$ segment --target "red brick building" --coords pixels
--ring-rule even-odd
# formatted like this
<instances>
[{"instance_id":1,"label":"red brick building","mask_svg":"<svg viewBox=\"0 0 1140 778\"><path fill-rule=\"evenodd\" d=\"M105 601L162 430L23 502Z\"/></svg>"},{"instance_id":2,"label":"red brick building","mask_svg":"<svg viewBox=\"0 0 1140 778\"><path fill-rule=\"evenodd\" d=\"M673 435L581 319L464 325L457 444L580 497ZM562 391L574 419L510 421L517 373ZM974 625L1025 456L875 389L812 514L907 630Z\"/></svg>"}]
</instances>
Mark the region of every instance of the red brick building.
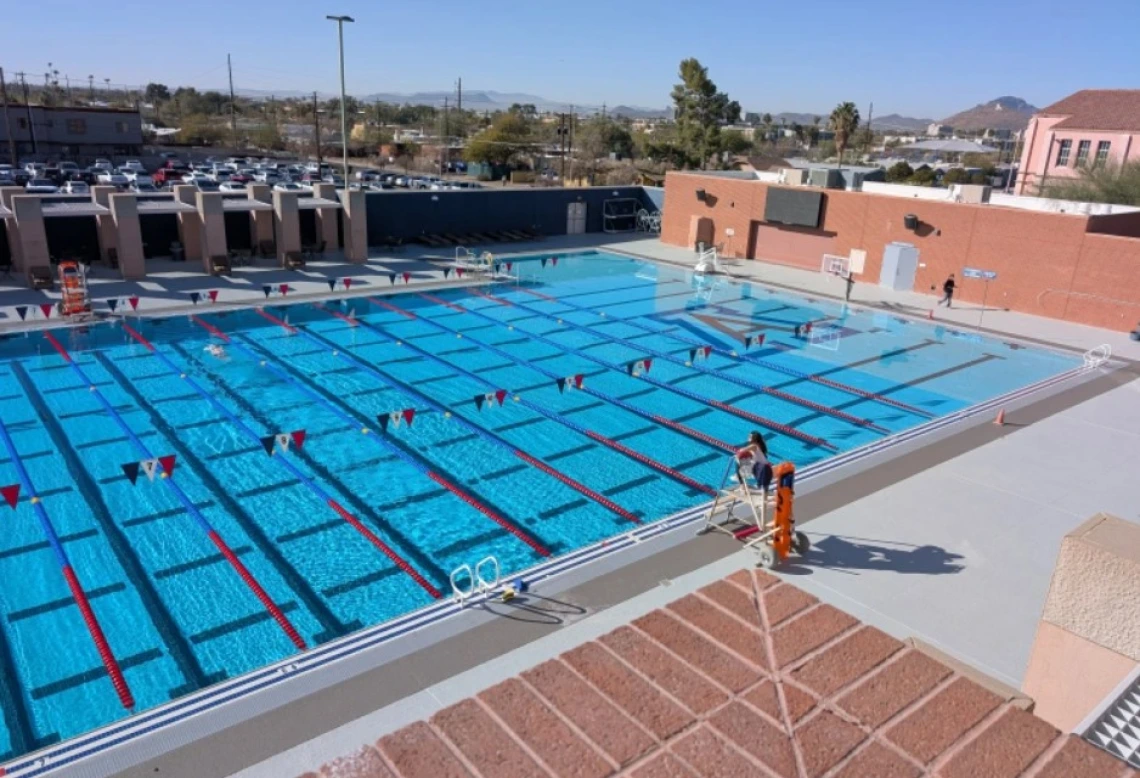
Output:
<instances>
[{"instance_id":1,"label":"red brick building","mask_svg":"<svg viewBox=\"0 0 1140 778\"><path fill-rule=\"evenodd\" d=\"M762 260L818 271L824 253L847 256L853 248L867 251L866 266L858 281L878 283L884 247L894 241L913 243L921 251L914 291L927 292L952 272L960 274L963 266L997 270L999 278L990 285L988 303L1017 311L1122 331L1133 330L1140 316L1140 212L1097 216L1031 211L993 205L921 200L869 193L812 189L822 193L823 202L817 228L793 227L765 221L766 198L775 185L755 180L696 173L669 173L667 179L661 238L667 244L692 247L699 238L721 246L724 256ZM982 283L961 282L957 296L968 302L981 301ZM918 229L908 229L903 219L910 213L918 218Z\"/></svg>"}]
</instances>

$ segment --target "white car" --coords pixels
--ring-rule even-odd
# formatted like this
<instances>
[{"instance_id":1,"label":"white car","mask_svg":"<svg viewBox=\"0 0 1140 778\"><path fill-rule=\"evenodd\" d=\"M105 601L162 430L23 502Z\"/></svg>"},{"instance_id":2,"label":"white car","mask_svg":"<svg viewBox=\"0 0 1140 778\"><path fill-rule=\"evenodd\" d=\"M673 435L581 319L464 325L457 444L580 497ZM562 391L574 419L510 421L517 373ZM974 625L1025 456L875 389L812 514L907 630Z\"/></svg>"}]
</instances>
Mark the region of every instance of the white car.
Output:
<instances>
[{"instance_id":1,"label":"white car","mask_svg":"<svg viewBox=\"0 0 1140 778\"><path fill-rule=\"evenodd\" d=\"M92 167L101 170L109 171L115 169L111 161L104 159L97 159Z\"/></svg>"},{"instance_id":2,"label":"white car","mask_svg":"<svg viewBox=\"0 0 1140 778\"><path fill-rule=\"evenodd\" d=\"M89 194L90 192L89 186L85 183L81 181L68 181L63 186L61 191L68 194Z\"/></svg>"},{"instance_id":3,"label":"white car","mask_svg":"<svg viewBox=\"0 0 1140 778\"><path fill-rule=\"evenodd\" d=\"M121 189L127 187L129 182L126 176L119 172L113 170L109 171L106 170L97 175L98 184L115 186Z\"/></svg>"},{"instance_id":4,"label":"white car","mask_svg":"<svg viewBox=\"0 0 1140 778\"><path fill-rule=\"evenodd\" d=\"M273 186L274 191L289 192L299 193L311 191L311 188L294 182L280 182Z\"/></svg>"},{"instance_id":5,"label":"white car","mask_svg":"<svg viewBox=\"0 0 1140 778\"><path fill-rule=\"evenodd\" d=\"M224 169L216 169L205 175L211 180L219 184L228 181L232 172Z\"/></svg>"},{"instance_id":6,"label":"white car","mask_svg":"<svg viewBox=\"0 0 1140 778\"><path fill-rule=\"evenodd\" d=\"M203 182L208 182L211 180L203 173L197 172L193 172L182 176L182 182L188 184L197 185Z\"/></svg>"},{"instance_id":7,"label":"white car","mask_svg":"<svg viewBox=\"0 0 1140 778\"><path fill-rule=\"evenodd\" d=\"M139 160L129 160L120 166L120 170L123 172L127 172L146 173L146 169Z\"/></svg>"},{"instance_id":8,"label":"white car","mask_svg":"<svg viewBox=\"0 0 1140 778\"><path fill-rule=\"evenodd\" d=\"M57 186L49 179L34 178L29 181L25 187L26 194L55 194L59 191Z\"/></svg>"},{"instance_id":9,"label":"white car","mask_svg":"<svg viewBox=\"0 0 1140 778\"><path fill-rule=\"evenodd\" d=\"M125 174L133 187L147 185L154 186L154 180L152 176L144 173L133 172Z\"/></svg>"},{"instance_id":10,"label":"white car","mask_svg":"<svg viewBox=\"0 0 1140 778\"><path fill-rule=\"evenodd\" d=\"M140 176L145 179L149 179L153 182L149 174L147 174L145 170L140 170L132 168L128 168L124 166L118 171L123 175L132 183L137 181Z\"/></svg>"},{"instance_id":11,"label":"white car","mask_svg":"<svg viewBox=\"0 0 1140 778\"><path fill-rule=\"evenodd\" d=\"M262 170L254 174L253 177L256 181L264 183L271 184L279 182L280 178L276 171L272 170Z\"/></svg>"},{"instance_id":12,"label":"white car","mask_svg":"<svg viewBox=\"0 0 1140 778\"><path fill-rule=\"evenodd\" d=\"M224 182L219 185L219 191L224 192L246 192L246 184L227 181Z\"/></svg>"}]
</instances>

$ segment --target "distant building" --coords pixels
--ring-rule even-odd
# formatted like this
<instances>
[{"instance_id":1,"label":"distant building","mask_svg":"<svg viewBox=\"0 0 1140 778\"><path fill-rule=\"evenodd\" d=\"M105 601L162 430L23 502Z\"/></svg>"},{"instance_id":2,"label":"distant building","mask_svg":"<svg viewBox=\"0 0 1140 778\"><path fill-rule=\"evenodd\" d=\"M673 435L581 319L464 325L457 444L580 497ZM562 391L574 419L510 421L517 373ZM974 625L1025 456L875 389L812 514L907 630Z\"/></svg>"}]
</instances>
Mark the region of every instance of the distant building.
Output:
<instances>
[{"instance_id":1,"label":"distant building","mask_svg":"<svg viewBox=\"0 0 1140 778\"><path fill-rule=\"evenodd\" d=\"M927 129L927 137L944 138L948 138L953 136L954 132L954 128L951 126L939 123L931 123Z\"/></svg>"},{"instance_id":2,"label":"distant building","mask_svg":"<svg viewBox=\"0 0 1140 778\"><path fill-rule=\"evenodd\" d=\"M744 124L738 124L736 125L728 125L721 127L721 131L734 131L740 133L745 139L750 141L754 140L756 132L756 128L752 126Z\"/></svg>"},{"instance_id":3,"label":"distant building","mask_svg":"<svg viewBox=\"0 0 1140 778\"><path fill-rule=\"evenodd\" d=\"M0 160L9 156L9 137L14 138L16 146L17 161L26 159L87 161L99 157L137 156L141 154L143 141L141 116L137 111L84 107L47 107L9 103L7 113L7 122L0 114Z\"/></svg>"},{"instance_id":4,"label":"distant building","mask_svg":"<svg viewBox=\"0 0 1140 778\"><path fill-rule=\"evenodd\" d=\"M1080 167L1109 163L1120 164L1140 158L1140 90L1080 90L1043 109L1030 120L1026 130L1016 194L1039 194L1051 179L1076 177Z\"/></svg>"}]
</instances>

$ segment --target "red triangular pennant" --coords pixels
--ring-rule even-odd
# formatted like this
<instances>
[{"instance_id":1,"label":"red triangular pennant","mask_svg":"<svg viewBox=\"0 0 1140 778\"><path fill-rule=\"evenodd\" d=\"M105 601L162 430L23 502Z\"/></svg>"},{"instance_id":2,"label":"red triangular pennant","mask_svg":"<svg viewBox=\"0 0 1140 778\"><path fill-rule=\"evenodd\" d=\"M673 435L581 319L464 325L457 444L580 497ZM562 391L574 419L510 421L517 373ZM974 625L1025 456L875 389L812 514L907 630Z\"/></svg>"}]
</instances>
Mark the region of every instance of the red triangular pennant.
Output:
<instances>
[{"instance_id":1,"label":"red triangular pennant","mask_svg":"<svg viewBox=\"0 0 1140 778\"><path fill-rule=\"evenodd\" d=\"M11 508L15 509L18 503L20 488L20 484L15 484L0 488L0 493Z\"/></svg>"},{"instance_id":2,"label":"red triangular pennant","mask_svg":"<svg viewBox=\"0 0 1140 778\"><path fill-rule=\"evenodd\" d=\"M643 363L645 372L649 373L652 363L652 358L644 358Z\"/></svg>"},{"instance_id":3,"label":"red triangular pennant","mask_svg":"<svg viewBox=\"0 0 1140 778\"><path fill-rule=\"evenodd\" d=\"M707 345L703 347L704 358L705 356L706 360L710 355L712 351L712 347Z\"/></svg>"},{"instance_id":4,"label":"red triangular pennant","mask_svg":"<svg viewBox=\"0 0 1140 778\"><path fill-rule=\"evenodd\" d=\"M558 262L558 257L556 256L551 258L551 263L552 261L553 266L557 266Z\"/></svg>"},{"instance_id":5,"label":"red triangular pennant","mask_svg":"<svg viewBox=\"0 0 1140 778\"><path fill-rule=\"evenodd\" d=\"M763 345L765 340L766 334L761 334L755 338L755 345L759 346Z\"/></svg>"},{"instance_id":6,"label":"red triangular pennant","mask_svg":"<svg viewBox=\"0 0 1140 778\"><path fill-rule=\"evenodd\" d=\"M211 302L216 302L218 295L219 291L215 289L208 291L208 295Z\"/></svg>"},{"instance_id":7,"label":"red triangular pennant","mask_svg":"<svg viewBox=\"0 0 1140 778\"><path fill-rule=\"evenodd\" d=\"M803 332L807 333L811 333L812 329L812 322L811 323L810 321L805 324Z\"/></svg>"},{"instance_id":8,"label":"red triangular pennant","mask_svg":"<svg viewBox=\"0 0 1140 778\"><path fill-rule=\"evenodd\" d=\"M415 408L408 408L403 410L402 415L408 426L411 426L415 416Z\"/></svg>"},{"instance_id":9,"label":"red triangular pennant","mask_svg":"<svg viewBox=\"0 0 1140 778\"><path fill-rule=\"evenodd\" d=\"M306 431L303 430L292 431L291 436L293 444L296 448L302 448L306 438Z\"/></svg>"},{"instance_id":10,"label":"red triangular pennant","mask_svg":"<svg viewBox=\"0 0 1140 778\"><path fill-rule=\"evenodd\" d=\"M513 262L507 262L506 265L507 271L510 272L512 268L513 264Z\"/></svg>"},{"instance_id":11,"label":"red triangular pennant","mask_svg":"<svg viewBox=\"0 0 1140 778\"><path fill-rule=\"evenodd\" d=\"M344 286L346 290L350 289L353 279L351 278L347 277L343 279Z\"/></svg>"},{"instance_id":12,"label":"red triangular pennant","mask_svg":"<svg viewBox=\"0 0 1140 778\"><path fill-rule=\"evenodd\" d=\"M289 289L289 283L283 283L279 285L279 291L282 296L286 296Z\"/></svg>"},{"instance_id":13,"label":"red triangular pennant","mask_svg":"<svg viewBox=\"0 0 1140 778\"><path fill-rule=\"evenodd\" d=\"M173 475L176 463L176 455L171 454L157 458L163 470L169 478Z\"/></svg>"},{"instance_id":14,"label":"red triangular pennant","mask_svg":"<svg viewBox=\"0 0 1140 778\"><path fill-rule=\"evenodd\" d=\"M54 307L53 303L43 303L39 306L45 318L50 318L51 312Z\"/></svg>"},{"instance_id":15,"label":"red triangular pennant","mask_svg":"<svg viewBox=\"0 0 1140 778\"><path fill-rule=\"evenodd\" d=\"M456 268L456 273L458 277L462 277L464 273L464 268L459 267L461 268Z\"/></svg>"},{"instance_id":16,"label":"red triangular pennant","mask_svg":"<svg viewBox=\"0 0 1140 778\"><path fill-rule=\"evenodd\" d=\"M495 392L495 396L500 406L502 406L504 401L507 394L506 390L500 389Z\"/></svg>"},{"instance_id":17,"label":"red triangular pennant","mask_svg":"<svg viewBox=\"0 0 1140 778\"><path fill-rule=\"evenodd\" d=\"M573 377L574 383L576 388L581 389L583 385L584 379L584 374L577 374Z\"/></svg>"},{"instance_id":18,"label":"red triangular pennant","mask_svg":"<svg viewBox=\"0 0 1140 778\"><path fill-rule=\"evenodd\" d=\"M133 310L137 310L140 299L138 296L133 296L129 298L128 297L128 301L131 306Z\"/></svg>"},{"instance_id":19,"label":"red triangular pennant","mask_svg":"<svg viewBox=\"0 0 1140 778\"><path fill-rule=\"evenodd\" d=\"M405 272L403 273L403 277L404 279L406 284L410 282L410 278L411 276L409 272Z\"/></svg>"}]
</instances>

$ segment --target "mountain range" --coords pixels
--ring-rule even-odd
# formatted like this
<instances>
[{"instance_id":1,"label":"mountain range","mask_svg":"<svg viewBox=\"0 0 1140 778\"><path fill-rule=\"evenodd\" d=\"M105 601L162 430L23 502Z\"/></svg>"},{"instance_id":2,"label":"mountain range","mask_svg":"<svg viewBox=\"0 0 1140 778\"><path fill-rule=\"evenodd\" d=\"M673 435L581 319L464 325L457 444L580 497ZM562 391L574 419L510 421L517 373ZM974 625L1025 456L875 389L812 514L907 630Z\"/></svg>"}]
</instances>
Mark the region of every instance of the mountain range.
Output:
<instances>
[{"instance_id":1,"label":"mountain range","mask_svg":"<svg viewBox=\"0 0 1140 778\"><path fill-rule=\"evenodd\" d=\"M610 115L634 119L670 118L673 112L671 107L655 108L621 105L608 108L603 104L573 104L551 100L538 95L487 90L466 90L462 96L464 108L480 111L506 110L513 104L534 105L538 111L574 111L580 114L598 113L604 110ZM1004 129L1023 130L1029 119L1038 109L1021 98L1004 96L942 119L940 123L962 130ZM428 91L411 93L379 92L358 96L362 101L401 104L443 106L446 100L448 105L455 106L457 97L454 91ZM922 132L935 120L924 118L915 118L894 114L872 117L873 129L903 132ZM822 124L826 125L828 113L781 112L772 115L775 124L810 126L818 115ZM253 99L307 97L305 93L285 90L277 92L259 90L239 89L237 94ZM333 94L317 93L321 99L334 98Z\"/></svg>"}]
</instances>

